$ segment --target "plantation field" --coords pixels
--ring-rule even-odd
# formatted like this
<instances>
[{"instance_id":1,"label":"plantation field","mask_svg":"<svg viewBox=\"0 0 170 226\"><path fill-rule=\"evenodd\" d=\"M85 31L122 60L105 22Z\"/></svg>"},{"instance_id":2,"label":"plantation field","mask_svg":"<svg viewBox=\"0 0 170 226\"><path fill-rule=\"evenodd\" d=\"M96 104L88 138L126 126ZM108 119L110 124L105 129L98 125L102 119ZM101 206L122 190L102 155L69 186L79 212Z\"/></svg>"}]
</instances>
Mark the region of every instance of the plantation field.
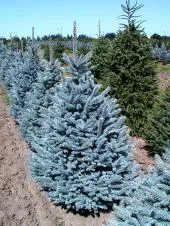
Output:
<instances>
[{"instance_id":1,"label":"plantation field","mask_svg":"<svg viewBox=\"0 0 170 226\"><path fill-rule=\"evenodd\" d=\"M122 25L122 29L115 35L114 39L110 39L101 34L99 22L99 35L93 44L90 52L78 48L76 20L73 25L72 52L66 50L58 43L53 47L50 36L48 46L40 47L36 42L34 36L34 27L32 31L32 40L28 40L25 44L21 42L22 49L11 40L9 44L1 43L0 48L0 172L0 226L35 226L134 226L169 225L170 221L170 106L170 63L170 51L166 50L166 46L163 42L160 48L156 48L146 34L141 26L141 21L136 19L135 13L142 8L142 4L135 3L131 5L131 1L127 0L121 7L124 13L121 19L125 19L127 23Z\"/></svg>"},{"instance_id":2,"label":"plantation field","mask_svg":"<svg viewBox=\"0 0 170 226\"><path fill-rule=\"evenodd\" d=\"M29 176L25 163L30 152L28 146L25 141L22 140L19 132L14 120L9 116L8 111L11 107L13 103L8 97L13 98L13 94L8 96L5 88L0 87L0 141L1 145L0 150L0 164L1 168L0 181L0 192L2 195L0 198L0 225L11 225L11 222L18 226L23 224L30 225L37 225L51 226L55 225L60 226L103 226L103 223L107 223L110 218L111 213L109 212L105 213L101 212L100 215L95 215L95 217L91 215L79 215L61 208L61 206L56 206L46 198L36 185ZM139 163L143 171L147 172L154 164L153 158L149 157L146 146L146 142L140 137L130 137L134 147L133 150L133 162ZM157 69L159 80L161 85L160 88L163 89L167 86L169 79L170 71L169 73L168 65L159 65L158 63ZM65 70L63 74L65 78L68 77L72 78L72 74L70 74ZM38 87L34 90L39 90ZM50 78L50 73L48 78ZM17 107L18 103L15 106Z\"/></svg>"}]
</instances>

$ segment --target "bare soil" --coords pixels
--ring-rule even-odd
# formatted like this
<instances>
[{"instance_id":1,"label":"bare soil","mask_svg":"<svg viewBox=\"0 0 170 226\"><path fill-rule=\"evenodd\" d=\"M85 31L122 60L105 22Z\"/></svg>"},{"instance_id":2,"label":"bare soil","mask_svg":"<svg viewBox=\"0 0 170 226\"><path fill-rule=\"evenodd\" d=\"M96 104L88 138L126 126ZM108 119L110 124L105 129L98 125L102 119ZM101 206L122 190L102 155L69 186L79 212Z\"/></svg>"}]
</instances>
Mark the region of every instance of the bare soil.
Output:
<instances>
[{"instance_id":1,"label":"bare soil","mask_svg":"<svg viewBox=\"0 0 170 226\"><path fill-rule=\"evenodd\" d=\"M15 122L8 114L7 105L1 97L2 89L0 91L0 226L63 226L61 225L70 226L100 226L109 219L110 214L101 214L100 217L84 217L79 215L75 215L71 212L67 213L66 210L54 205L39 191L37 186L30 178L25 166L26 157L29 151L25 142L20 139ZM140 138L133 138L133 140L136 144L134 155L134 159L141 164L143 170L147 170L153 164L153 160L149 158L145 149L145 142Z\"/></svg>"},{"instance_id":2,"label":"bare soil","mask_svg":"<svg viewBox=\"0 0 170 226\"><path fill-rule=\"evenodd\" d=\"M153 167L154 163L154 159L148 155L146 144L146 141L143 139L139 137L133 137L132 139L133 143L135 146L133 154L133 158L135 162L140 164L140 168L145 172L147 172Z\"/></svg>"}]
</instances>

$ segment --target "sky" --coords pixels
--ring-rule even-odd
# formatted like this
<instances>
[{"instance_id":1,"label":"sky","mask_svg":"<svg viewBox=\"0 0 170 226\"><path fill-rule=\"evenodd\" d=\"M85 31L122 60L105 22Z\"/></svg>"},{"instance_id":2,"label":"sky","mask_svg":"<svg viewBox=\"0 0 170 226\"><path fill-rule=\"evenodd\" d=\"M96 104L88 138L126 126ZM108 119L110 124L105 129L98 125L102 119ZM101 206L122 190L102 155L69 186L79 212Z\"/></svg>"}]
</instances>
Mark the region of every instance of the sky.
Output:
<instances>
[{"instance_id":1,"label":"sky","mask_svg":"<svg viewBox=\"0 0 170 226\"><path fill-rule=\"evenodd\" d=\"M24 37L31 36L32 25L35 29L35 37L44 35L62 33L62 35L72 34L73 26L73 21L77 21L77 35L81 34L85 34L93 37L97 37L98 31L98 22L100 19L102 33L116 32L120 27L121 20L118 18L122 13L121 3L125 4L125 0L86 0L84 1L78 0L9 0L0 0L0 37L10 38L10 32L12 36ZM140 0L137 2L145 6L137 13L141 16L141 20L146 20L143 24L146 34L149 36L155 33L162 35L166 35L170 36L170 0ZM130 1L134 3L134 0Z\"/></svg>"}]
</instances>

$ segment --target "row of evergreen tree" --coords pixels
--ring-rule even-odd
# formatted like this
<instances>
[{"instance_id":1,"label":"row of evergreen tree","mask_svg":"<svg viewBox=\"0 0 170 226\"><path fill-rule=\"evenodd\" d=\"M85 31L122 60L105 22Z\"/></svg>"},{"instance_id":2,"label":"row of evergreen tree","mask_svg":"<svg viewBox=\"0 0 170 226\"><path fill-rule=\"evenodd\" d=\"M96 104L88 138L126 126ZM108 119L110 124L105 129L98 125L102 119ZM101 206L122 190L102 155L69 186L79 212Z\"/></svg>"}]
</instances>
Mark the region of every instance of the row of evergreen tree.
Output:
<instances>
[{"instance_id":1,"label":"row of evergreen tree","mask_svg":"<svg viewBox=\"0 0 170 226\"><path fill-rule=\"evenodd\" d=\"M76 211L81 211L98 212L103 209L112 209L113 203L118 203L125 195L125 191L124 182L132 179L135 168L130 158L131 148L127 126L124 125L125 117L120 115L120 111L116 99L112 99L108 96L109 88L100 93L100 85L94 83L94 79L90 71L89 55L72 57L64 55L64 60L69 66L69 72L73 76L66 78L63 77L62 69L57 61L53 64L38 59L36 45L31 44L28 48L28 52L25 56L20 52L16 52L7 47L1 46L1 52L5 53L1 55L1 79L8 91L11 100L10 111L19 126L20 132L22 136L28 143L32 151L29 156L28 164L28 168L32 176L35 180L48 195L52 199L69 208Z\"/></svg>"},{"instance_id":2,"label":"row of evergreen tree","mask_svg":"<svg viewBox=\"0 0 170 226\"><path fill-rule=\"evenodd\" d=\"M170 62L170 50L166 48L165 44L163 42L160 48L159 48L157 44L153 49L153 59L161 61L161 60L168 63Z\"/></svg>"},{"instance_id":3,"label":"row of evergreen tree","mask_svg":"<svg viewBox=\"0 0 170 226\"><path fill-rule=\"evenodd\" d=\"M69 65L69 69L72 77L64 78L59 62L52 64L44 60L40 62L37 55L37 50L36 45L29 46L27 55L16 52L7 47L1 46L1 78L10 95L11 103L11 112L13 116L18 123L21 134L26 140L30 146L31 150L29 157L27 166L32 176L52 201L58 202L69 209L80 212L98 212L102 210L109 210L113 209L117 217L110 220L109 225L115 226L122 225L168 225L170 221L170 198L170 170L169 166L170 156L170 150L167 149L166 153L162 159L157 154L155 168L147 175L141 174L138 176L138 166L131 161L132 149L127 128L124 124L125 118L120 115L120 111L116 99L110 99L108 95L109 90L100 91L100 85L95 84L93 77L90 71L89 55L71 58L64 54L64 60Z\"/></svg>"},{"instance_id":4,"label":"row of evergreen tree","mask_svg":"<svg viewBox=\"0 0 170 226\"><path fill-rule=\"evenodd\" d=\"M123 89L128 90L125 84L130 85L129 78L133 84L130 97L130 91L126 91L128 98L122 103L127 106L127 100L132 110L134 119L127 114L127 107L122 107L123 113L127 115L127 120L132 132L142 128L136 123L139 119L133 107L134 101L137 112L142 112L142 106L134 99L139 97L138 102L143 104L143 113L139 113L140 117L148 115L149 109L145 107L145 103L153 101L147 95L143 103L140 98L147 91L151 93L150 80L145 77L155 78L150 65L147 64L150 59L144 50L142 59L141 54L141 47L139 52L135 47L133 53L131 49L133 43L136 47L135 34L133 39L130 34L131 28L136 30L133 22L122 33L128 32L131 41L129 47L125 44L126 49L130 52L125 58L121 57L121 44L117 41L120 51L113 59L117 72L109 79L117 77L124 82L124 87L118 82L120 95L117 94L118 100L109 96L109 88L103 89L100 85L95 83L91 70L91 66L89 60L90 54L70 57L65 54L63 59L68 66L69 77L64 77L59 61L52 62L40 61L37 54L38 48L33 41L28 45L26 53L18 52L10 46L0 46L0 69L1 81L6 88L10 97L10 112L18 124L21 135L28 143L31 150L27 164L27 168L34 179L51 200L77 212L99 212L103 210L114 210L117 217L116 221L111 219L110 225L169 225L170 221L170 185L169 150L167 146L169 140L169 87L157 103L153 115L147 122L147 127L150 132L150 140L155 148L160 150L159 153L163 153L166 146L166 153L163 157L155 155L156 163L152 171L147 175L138 172L140 167L132 162L132 146L129 136L129 130L125 123L125 117L121 113L118 102L123 101ZM145 83L140 77L136 78L138 74L143 75ZM130 7L130 1L126 1L126 7ZM136 51L141 56L135 59ZM151 84L154 93L156 89L154 84ZM129 57L133 54L135 61ZM142 94L142 87L146 91ZM112 96L116 90L113 93L110 85ZM139 88L135 89L134 84ZM128 62L129 68L125 63ZM159 121L159 130L157 126Z\"/></svg>"}]
</instances>

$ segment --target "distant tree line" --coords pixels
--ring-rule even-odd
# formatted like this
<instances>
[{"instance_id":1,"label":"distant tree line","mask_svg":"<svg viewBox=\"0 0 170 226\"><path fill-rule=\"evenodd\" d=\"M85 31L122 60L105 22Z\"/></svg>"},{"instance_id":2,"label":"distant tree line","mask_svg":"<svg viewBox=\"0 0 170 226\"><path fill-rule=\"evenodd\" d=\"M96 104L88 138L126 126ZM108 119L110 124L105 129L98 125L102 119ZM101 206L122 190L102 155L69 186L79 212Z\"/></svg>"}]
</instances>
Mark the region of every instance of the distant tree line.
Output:
<instances>
[{"instance_id":1,"label":"distant tree line","mask_svg":"<svg viewBox=\"0 0 170 226\"><path fill-rule=\"evenodd\" d=\"M162 44L163 42L166 47L166 49L170 49L170 36L163 35L163 36L160 35L156 33L154 34L150 37L153 47L156 47L161 48Z\"/></svg>"},{"instance_id":2,"label":"distant tree line","mask_svg":"<svg viewBox=\"0 0 170 226\"><path fill-rule=\"evenodd\" d=\"M50 39L52 41L54 56L55 60L57 58L61 59L62 58L62 54L64 51L68 53L72 50L72 45L73 35L70 35L62 36L62 34L48 34L50 35L45 35L41 37L37 36L35 39L41 47L45 52L44 58L49 61L49 48L48 43ZM164 60L168 59L168 63L169 62L170 56L169 49L170 51L170 36L165 36L167 35L162 36L156 33L154 33L150 38L152 46L153 46L153 59L160 60ZM77 36L78 44L78 50L79 54L85 54L90 51L95 42L99 37L95 38L87 35L85 34L81 34ZM32 38L28 36L19 38L18 36L15 36L11 38L13 39L9 39L2 37L1 36L0 40L5 45L12 42L14 44L15 44L18 49L23 49L21 50L25 51L28 41ZM101 36L105 40L113 40L117 37L118 33L110 32Z\"/></svg>"},{"instance_id":3,"label":"distant tree line","mask_svg":"<svg viewBox=\"0 0 170 226\"><path fill-rule=\"evenodd\" d=\"M61 34L48 34L50 35L45 35L41 37L39 36L38 36L34 39L37 41L47 41L51 40L54 41L56 40L69 41L73 39L73 35L62 36ZM78 35L77 39L79 40L77 41L86 42L91 42L96 38L87 35L85 34L81 34L79 35ZM31 39L31 37L27 36L28 37L23 37L19 38L18 36L11 37L13 38L11 39L15 42L21 41L22 40L27 41ZM110 39L114 39L116 37L116 33L110 32L111 33L107 33L103 36L106 38ZM12 40L10 39L8 39L4 37L1 37L0 40L2 40L5 44L10 42Z\"/></svg>"},{"instance_id":4,"label":"distant tree line","mask_svg":"<svg viewBox=\"0 0 170 226\"><path fill-rule=\"evenodd\" d=\"M51 40L53 50L54 58L55 59L57 58L61 60L62 58L62 53L65 52L69 53L72 51L73 39L73 35L62 36L61 34L52 34L48 35L45 35L41 37L39 36L36 37L35 40L41 47L44 51L44 58L49 61L49 40ZM85 54L90 51L91 47L92 47L93 43L96 39L85 34L81 34L77 36L78 44L78 53L81 54ZM18 36L15 36L10 39L4 38L0 38L0 42L1 41L6 45L10 43L14 44L18 50L20 49L24 51L25 51L28 41L32 38L28 36L19 38ZM116 37L116 34L111 32L106 34L102 36L107 39L112 40Z\"/></svg>"}]
</instances>

